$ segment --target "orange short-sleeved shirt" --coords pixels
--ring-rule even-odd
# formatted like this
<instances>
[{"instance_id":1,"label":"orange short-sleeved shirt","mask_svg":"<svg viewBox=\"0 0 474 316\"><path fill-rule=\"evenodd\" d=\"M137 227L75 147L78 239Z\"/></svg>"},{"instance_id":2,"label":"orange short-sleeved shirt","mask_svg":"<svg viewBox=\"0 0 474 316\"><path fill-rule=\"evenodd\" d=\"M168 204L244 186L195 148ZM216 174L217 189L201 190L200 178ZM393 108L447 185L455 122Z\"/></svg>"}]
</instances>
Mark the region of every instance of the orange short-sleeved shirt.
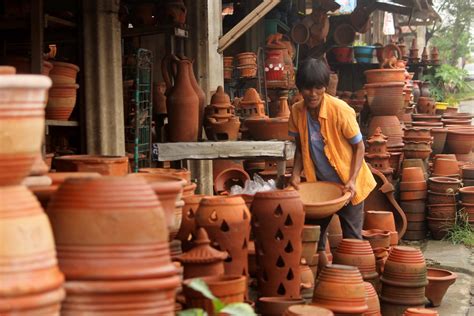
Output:
<instances>
[{"instance_id":1,"label":"orange short-sleeved shirt","mask_svg":"<svg viewBox=\"0 0 474 316\"><path fill-rule=\"evenodd\" d=\"M321 128L321 134L325 143L324 151L329 161L339 176L343 183L349 182L351 164L353 153L352 145L348 141L360 133L360 129L356 119L355 111L343 101L326 94L325 94L321 104L319 115L319 121ZM292 135L299 135L301 146L304 174L308 182L313 182L317 181L314 163L311 158L307 121L307 111L303 99L292 106L291 113L289 120L289 133ZM356 193L351 202L355 205L362 202L376 186L376 182L367 164L364 160L356 180Z\"/></svg>"}]
</instances>

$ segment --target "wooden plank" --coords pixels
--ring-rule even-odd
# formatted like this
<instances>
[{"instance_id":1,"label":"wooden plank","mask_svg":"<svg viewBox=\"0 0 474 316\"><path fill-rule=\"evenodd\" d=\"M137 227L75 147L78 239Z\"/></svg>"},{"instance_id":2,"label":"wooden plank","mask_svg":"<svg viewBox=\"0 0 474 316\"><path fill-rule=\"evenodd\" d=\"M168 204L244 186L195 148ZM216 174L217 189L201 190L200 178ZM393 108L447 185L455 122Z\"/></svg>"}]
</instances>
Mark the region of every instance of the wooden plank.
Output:
<instances>
[{"instance_id":1,"label":"wooden plank","mask_svg":"<svg viewBox=\"0 0 474 316\"><path fill-rule=\"evenodd\" d=\"M295 144L289 141L229 141L227 142L199 142L177 143L157 143L153 144L153 155L155 161L170 161L192 159L204 160L208 159L243 158L256 158L260 157L273 158L279 160L287 160L293 158L295 150Z\"/></svg>"},{"instance_id":2,"label":"wooden plank","mask_svg":"<svg viewBox=\"0 0 474 316\"><path fill-rule=\"evenodd\" d=\"M46 120L45 124L48 126L79 126L79 125L78 121L70 121L52 120Z\"/></svg>"},{"instance_id":3,"label":"wooden plank","mask_svg":"<svg viewBox=\"0 0 474 316\"><path fill-rule=\"evenodd\" d=\"M30 27L31 35L31 73L36 74L42 74L43 58L43 40L44 32L43 0L33 0L31 3L31 29Z\"/></svg>"}]
</instances>

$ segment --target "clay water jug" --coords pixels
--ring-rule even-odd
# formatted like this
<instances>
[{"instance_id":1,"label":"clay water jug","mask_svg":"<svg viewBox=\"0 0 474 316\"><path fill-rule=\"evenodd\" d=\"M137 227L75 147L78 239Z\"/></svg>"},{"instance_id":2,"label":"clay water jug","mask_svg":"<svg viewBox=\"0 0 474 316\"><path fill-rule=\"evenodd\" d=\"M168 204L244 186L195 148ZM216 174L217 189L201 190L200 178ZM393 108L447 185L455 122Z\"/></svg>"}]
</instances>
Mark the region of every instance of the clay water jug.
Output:
<instances>
[{"instance_id":1,"label":"clay water jug","mask_svg":"<svg viewBox=\"0 0 474 316\"><path fill-rule=\"evenodd\" d=\"M192 71L192 64L190 60L185 59L181 60L174 58L169 61L177 65L177 71L173 86L168 92L166 101L168 117L168 141L173 142L194 142L198 140L199 118L199 98L193 87L192 80L190 74ZM169 77L164 76L169 87Z\"/></svg>"}]
</instances>

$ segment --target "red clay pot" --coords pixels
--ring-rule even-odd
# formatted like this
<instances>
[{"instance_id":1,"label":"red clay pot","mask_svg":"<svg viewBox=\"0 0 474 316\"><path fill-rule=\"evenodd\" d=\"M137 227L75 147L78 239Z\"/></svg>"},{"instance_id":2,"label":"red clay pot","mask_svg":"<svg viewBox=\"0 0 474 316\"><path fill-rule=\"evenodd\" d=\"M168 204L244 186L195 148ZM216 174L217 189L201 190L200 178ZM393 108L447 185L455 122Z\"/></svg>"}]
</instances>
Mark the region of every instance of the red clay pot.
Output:
<instances>
[{"instance_id":1,"label":"red clay pot","mask_svg":"<svg viewBox=\"0 0 474 316\"><path fill-rule=\"evenodd\" d=\"M439 115L427 114L420 113L416 114L412 114L412 117L413 121L417 122L420 121L425 122L440 123L441 121L441 116Z\"/></svg>"},{"instance_id":2,"label":"red clay pot","mask_svg":"<svg viewBox=\"0 0 474 316\"><path fill-rule=\"evenodd\" d=\"M365 240L368 240L372 248L372 249L379 248L385 248L390 247L390 231L383 230L377 229L371 229L367 230L362 230L362 235Z\"/></svg>"},{"instance_id":3,"label":"red clay pot","mask_svg":"<svg viewBox=\"0 0 474 316\"><path fill-rule=\"evenodd\" d=\"M433 154L438 154L442 153L444 149L447 136L448 130L447 128L432 128L431 130L431 134L433 138L433 142L432 147Z\"/></svg>"},{"instance_id":4,"label":"red clay pot","mask_svg":"<svg viewBox=\"0 0 474 316\"><path fill-rule=\"evenodd\" d=\"M245 125L248 129L252 139L257 140L290 140L291 138L288 134L288 118L249 118L245 120Z\"/></svg>"},{"instance_id":5,"label":"red clay pot","mask_svg":"<svg viewBox=\"0 0 474 316\"><path fill-rule=\"evenodd\" d=\"M458 162L455 160L437 158L437 159L434 160L433 167L433 174L436 174L441 176L452 175L459 175L460 173Z\"/></svg>"},{"instance_id":6,"label":"red clay pot","mask_svg":"<svg viewBox=\"0 0 474 316\"><path fill-rule=\"evenodd\" d=\"M443 117L442 121L444 125L449 126L454 125L467 126L471 126L472 120L470 119L444 119Z\"/></svg>"},{"instance_id":7,"label":"red clay pot","mask_svg":"<svg viewBox=\"0 0 474 316\"><path fill-rule=\"evenodd\" d=\"M425 210L426 204L424 200L415 200L411 201L400 201L400 207L406 212L413 213L417 213L424 214Z\"/></svg>"},{"instance_id":8,"label":"red clay pot","mask_svg":"<svg viewBox=\"0 0 474 316\"><path fill-rule=\"evenodd\" d=\"M374 116L393 115L397 115L404 106L403 90L404 84L403 82L384 82L382 83L365 84L364 88L367 92L367 100L371 111Z\"/></svg>"},{"instance_id":9,"label":"red clay pot","mask_svg":"<svg viewBox=\"0 0 474 316\"><path fill-rule=\"evenodd\" d=\"M210 276L199 278L206 283L211 292L225 304L244 302L244 295L247 290L247 277L240 275L235 275L228 274L220 276ZM194 279L189 279L183 282L183 289L186 300L186 305L191 308L202 308L210 315L216 315L214 312L214 307L212 301L206 298L200 293L192 289L187 285Z\"/></svg>"},{"instance_id":10,"label":"red clay pot","mask_svg":"<svg viewBox=\"0 0 474 316\"><path fill-rule=\"evenodd\" d=\"M428 186L427 185L426 181L422 181L400 182L399 187L400 185L400 191L426 191Z\"/></svg>"},{"instance_id":11,"label":"red clay pot","mask_svg":"<svg viewBox=\"0 0 474 316\"><path fill-rule=\"evenodd\" d=\"M443 193L456 193L459 189L461 186L461 180L449 177L430 177L428 181L430 191L434 192Z\"/></svg>"},{"instance_id":12,"label":"red clay pot","mask_svg":"<svg viewBox=\"0 0 474 316\"><path fill-rule=\"evenodd\" d=\"M443 123L441 122L423 121L415 121L415 119L412 123L413 128L414 127L418 127L435 128L441 128L443 127Z\"/></svg>"},{"instance_id":13,"label":"red clay pot","mask_svg":"<svg viewBox=\"0 0 474 316\"><path fill-rule=\"evenodd\" d=\"M363 228L367 230L368 229L379 229L389 231L395 231L395 224L394 217L392 212L382 211L366 211L365 214L364 223Z\"/></svg>"},{"instance_id":14,"label":"red clay pot","mask_svg":"<svg viewBox=\"0 0 474 316\"><path fill-rule=\"evenodd\" d=\"M471 152L474 146L474 129L470 128L466 128L454 129L448 128L448 133L446 141L446 144L448 152L458 154L466 154Z\"/></svg>"},{"instance_id":15,"label":"red clay pot","mask_svg":"<svg viewBox=\"0 0 474 316\"><path fill-rule=\"evenodd\" d=\"M402 174L401 178L403 182L425 182L424 174L422 169L418 167L407 167L402 169Z\"/></svg>"},{"instance_id":16,"label":"red clay pot","mask_svg":"<svg viewBox=\"0 0 474 316\"><path fill-rule=\"evenodd\" d=\"M257 306L258 312L263 316L278 316L283 315L284 312L291 306L299 304L305 304L305 300L300 298L275 297L261 297L258 299Z\"/></svg>"},{"instance_id":17,"label":"red clay pot","mask_svg":"<svg viewBox=\"0 0 474 316\"><path fill-rule=\"evenodd\" d=\"M71 63L52 61L53 67L48 76L52 79L54 87L58 84L76 84L77 74L80 69L77 65Z\"/></svg>"},{"instance_id":18,"label":"red clay pot","mask_svg":"<svg viewBox=\"0 0 474 316\"><path fill-rule=\"evenodd\" d=\"M54 84L49 93L47 106L46 107L46 119L67 121L71 115L74 109L76 103L77 95L77 90L79 89L79 85L74 83L60 83Z\"/></svg>"},{"instance_id":19,"label":"red clay pot","mask_svg":"<svg viewBox=\"0 0 474 316\"><path fill-rule=\"evenodd\" d=\"M423 255L419 249L402 246L393 247L385 264L384 271L380 281L385 285L386 284L395 287L410 288L423 287L427 285L427 275L426 264ZM383 286L382 288L382 296L383 294Z\"/></svg>"},{"instance_id":20,"label":"red clay pot","mask_svg":"<svg viewBox=\"0 0 474 316\"><path fill-rule=\"evenodd\" d=\"M257 269L258 291L263 296L284 296L294 298L299 297L301 280L300 273L300 260L302 253L302 235L305 215L298 191L290 190L277 190L279 191L256 192L251 208L253 233L254 231L257 260Z\"/></svg>"},{"instance_id":21,"label":"red clay pot","mask_svg":"<svg viewBox=\"0 0 474 316\"><path fill-rule=\"evenodd\" d=\"M440 240L444 238L447 234L449 230L450 229L451 229L455 222L455 219L442 219L427 217L428 222L428 226L431 232L431 233L433 239Z\"/></svg>"},{"instance_id":22,"label":"red clay pot","mask_svg":"<svg viewBox=\"0 0 474 316\"><path fill-rule=\"evenodd\" d=\"M352 314L361 314L367 312L368 308L365 290L365 286L361 275L356 267L334 264L330 264L323 268L315 285L312 305L323 307L331 310L335 313Z\"/></svg>"},{"instance_id":23,"label":"red clay pot","mask_svg":"<svg viewBox=\"0 0 474 316\"><path fill-rule=\"evenodd\" d=\"M338 264L354 266L358 268L364 280L369 282L379 277L376 271L376 266L375 257L371 245L367 240L347 239L343 239L339 245L334 255L333 259L333 263Z\"/></svg>"},{"instance_id":24,"label":"red clay pot","mask_svg":"<svg viewBox=\"0 0 474 316\"><path fill-rule=\"evenodd\" d=\"M376 291L372 284L368 282L364 282L366 293L368 308L367 312L366 312L362 315L367 316L381 316L380 305L379 299Z\"/></svg>"},{"instance_id":25,"label":"red clay pot","mask_svg":"<svg viewBox=\"0 0 474 316\"><path fill-rule=\"evenodd\" d=\"M56 170L60 172L96 172L102 175L109 176L123 176L127 174L129 169L128 161L128 157L122 156L111 156L89 155L65 155L67 156L56 157L54 158Z\"/></svg>"},{"instance_id":26,"label":"red clay pot","mask_svg":"<svg viewBox=\"0 0 474 316\"><path fill-rule=\"evenodd\" d=\"M470 203L470 204L474 203L474 186L467 186L469 187L464 187L459 189L460 194L461 196L461 200L465 203Z\"/></svg>"},{"instance_id":27,"label":"red clay pot","mask_svg":"<svg viewBox=\"0 0 474 316\"><path fill-rule=\"evenodd\" d=\"M425 113L430 115L434 115L436 112L436 106L435 101L433 98L429 97L420 96L418 100L417 105L418 113Z\"/></svg>"},{"instance_id":28,"label":"red clay pot","mask_svg":"<svg viewBox=\"0 0 474 316\"><path fill-rule=\"evenodd\" d=\"M364 71L364 73L366 77L367 83L371 83L392 82L404 82L405 80L405 70L403 69L371 69L373 70L368 70Z\"/></svg>"},{"instance_id":29,"label":"red clay pot","mask_svg":"<svg viewBox=\"0 0 474 316\"><path fill-rule=\"evenodd\" d=\"M426 286L425 293L426 296L431 303L432 306L436 307L441 305L442 300L448 289L456 280L457 274L453 272L447 270L428 267L428 285Z\"/></svg>"},{"instance_id":30,"label":"red clay pot","mask_svg":"<svg viewBox=\"0 0 474 316\"><path fill-rule=\"evenodd\" d=\"M200 86L199 85L195 77L192 65L192 63L190 67L188 67L189 75L190 82L193 89L198 98L199 102L198 115L198 140L202 140L202 133L204 117L204 112L206 104L206 96L204 92ZM189 61L188 57L183 59L188 59Z\"/></svg>"},{"instance_id":31,"label":"red clay pot","mask_svg":"<svg viewBox=\"0 0 474 316\"><path fill-rule=\"evenodd\" d=\"M462 166L461 169L462 178L465 180L466 179L474 179L474 164L469 164Z\"/></svg>"},{"instance_id":32,"label":"red clay pot","mask_svg":"<svg viewBox=\"0 0 474 316\"><path fill-rule=\"evenodd\" d=\"M214 190L217 195L223 192L230 192L232 185L238 185L244 188L246 180L250 180L250 177L247 172L240 168L230 168L223 170L214 177Z\"/></svg>"},{"instance_id":33,"label":"red clay pot","mask_svg":"<svg viewBox=\"0 0 474 316\"><path fill-rule=\"evenodd\" d=\"M443 219L454 219L456 215L456 204L435 204L431 205L428 205L428 214L430 218Z\"/></svg>"},{"instance_id":34,"label":"red clay pot","mask_svg":"<svg viewBox=\"0 0 474 316\"><path fill-rule=\"evenodd\" d=\"M225 261L225 273L230 274L247 275L248 271L248 245L250 230L250 213L244 201L241 197L229 196L216 196L212 197L206 197L201 200L200 204L195 216L195 220L197 225L206 229L212 242L213 246L222 251L227 251L229 256Z\"/></svg>"},{"instance_id":35,"label":"red clay pot","mask_svg":"<svg viewBox=\"0 0 474 316\"><path fill-rule=\"evenodd\" d=\"M428 192L428 203L431 204L456 204L456 198L457 194L455 193L440 193L429 191Z\"/></svg>"},{"instance_id":36,"label":"red clay pot","mask_svg":"<svg viewBox=\"0 0 474 316\"><path fill-rule=\"evenodd\" d=\"M430 140L431 138L431 134L430 129L426 128L418 127L415 127L411 128L405 128L404 131L404 137L408 139L419 140Z\"/></svg>"},{"instance_id":37,"label":"red clay pot","mask_svg":"<svg viewBox=\"0 0 474 316\"><path fill-rule=\"evenodd\" d=\"M400 200L403 201L423 200L425 200L427 196L427 191L401 191L400 194Z\"/></svg>"},{"instance_id":38,"label":"red clay pot","mask_svg":"<svg viewBox=\"0 0 474 316\"><path fill-rule=\"evenodd\" d=\"M439 315L437 311L435 310L423 308L408 308L403 314L403 316L437 316Z\"/></svg>"},{"instance_id":39,"label":"red clay pot","mask_svg":"<svg viewBox=\"0 0 474 316\"><path fill-rule=\"evenodd\" d=\"M391 116L374 116L370 121L367 135L374 135L376 128L380 127L382 129L382 133L388 137L387 145L389 148L399 146L403 146L403 142L402 139L403 135L403 131L398 118L396 115Z\"/></svg>"}]
</instances>

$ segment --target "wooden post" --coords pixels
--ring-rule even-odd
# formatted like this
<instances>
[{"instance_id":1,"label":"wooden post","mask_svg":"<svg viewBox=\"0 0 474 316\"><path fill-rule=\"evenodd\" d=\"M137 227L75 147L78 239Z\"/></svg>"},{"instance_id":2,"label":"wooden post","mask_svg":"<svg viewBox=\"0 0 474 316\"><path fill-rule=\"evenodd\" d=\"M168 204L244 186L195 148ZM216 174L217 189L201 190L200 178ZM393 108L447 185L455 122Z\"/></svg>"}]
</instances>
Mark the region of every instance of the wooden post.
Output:
<instances>
[{"instance_id":1,"label":"wooden post","mask_svg":"<svg viewBox=\"0 0 474 316\"><path fill-rule=\"evenodd\" d=\"M43 48L44 26L43 0L32 0L31 3L30 22L31 50L31 73L36 74L42 74L43 58Z\"/></svg>"}]
</instances>

